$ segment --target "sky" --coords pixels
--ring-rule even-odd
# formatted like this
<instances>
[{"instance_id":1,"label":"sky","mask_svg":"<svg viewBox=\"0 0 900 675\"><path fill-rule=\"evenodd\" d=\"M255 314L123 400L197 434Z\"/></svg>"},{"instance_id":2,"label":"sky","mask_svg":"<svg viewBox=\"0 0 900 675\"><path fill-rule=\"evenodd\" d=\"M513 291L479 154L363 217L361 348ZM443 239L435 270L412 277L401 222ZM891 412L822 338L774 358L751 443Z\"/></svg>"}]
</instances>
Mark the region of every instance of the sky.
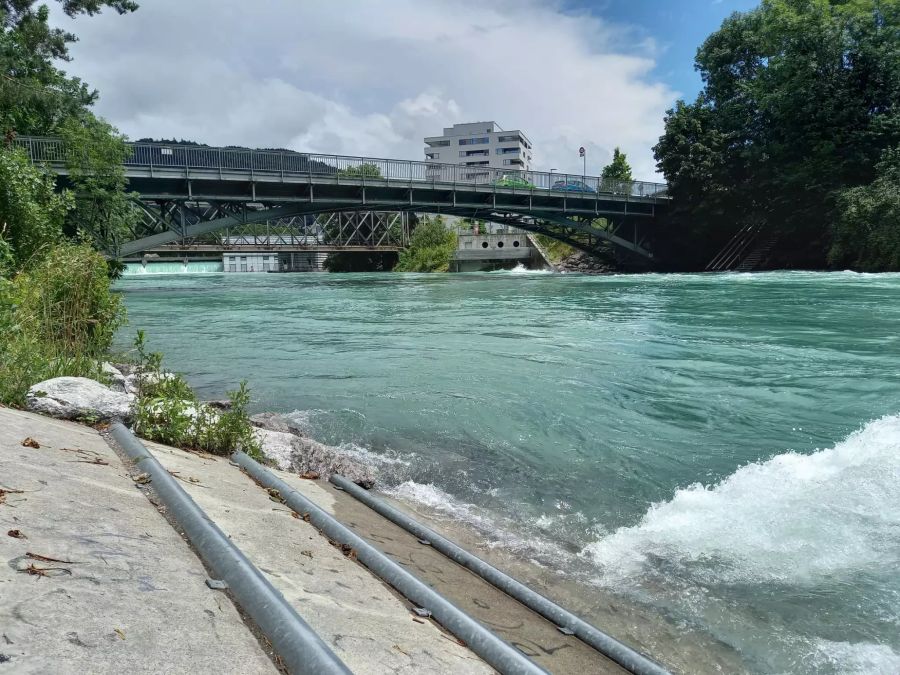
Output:
<instances>
[{"instance_id":1,"label":"sky","mask_svg":"<svg viewBox=\"0 0 900 675\"><path fill-rule=\"evenodd\" d=\"M124 17L110 11L72 21L57 11L52 19L80 36L63 68L101 91L97 111L131 138L182 138L214 145L291 148L297 151L422 160L425 136L441 135L443 127L462 122L495 120L503 129L522 129L534 143L534 169L582 172L578 146L587 148L587 174L598 174L618 145L627 155L637 179L658 179L651 149L662 132L664 112L679 98L694 99L702 84L692 65L697 47L731 12L756 6L754 0L277 0L140 0L140 10Z\"/></svg>"}]
</instances>

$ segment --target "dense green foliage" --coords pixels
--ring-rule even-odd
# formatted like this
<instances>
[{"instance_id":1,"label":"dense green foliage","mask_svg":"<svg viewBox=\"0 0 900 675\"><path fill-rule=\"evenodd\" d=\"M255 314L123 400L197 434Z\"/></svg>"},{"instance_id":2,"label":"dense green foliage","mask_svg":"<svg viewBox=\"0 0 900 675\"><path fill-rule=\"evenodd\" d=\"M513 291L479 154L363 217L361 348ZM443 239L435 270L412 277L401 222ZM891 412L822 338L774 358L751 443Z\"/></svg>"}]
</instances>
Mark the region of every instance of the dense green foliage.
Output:
<instances>
[{"instance_id":1,"label":"dense green foliage","mask_svg":"<svg viewBox=\"0 0 900 675\"><path fill-rule=\"evenodd\" d=\"M846 191L868 185L877 192L885 186L878 174L888 158L884 153L900 142L900 0L764 0L757 10L732 15L699 49L695 62L706 86L693 103L678 102L665 118L665 132L655 149L658 165L668 182L674 202L672 216L679 236L664 247L688 266L701 268L738 229L751 222L761 223L763 231L779 238L779 249L791 255L775 262L783 266L823 267L830 248L833 264L881 268L865 248L867 238L859 207L854 214L844 212L862 199L861 193ZM900 221L881 221L881 230L900 227ZM881 246L897 239L880 238ZM892 258L880 256L882 263Z\"/></svg>"},{"instance_id":2,"label":"dense green foliage","mask_svg":"<svg viewBox=\"0 0 900 675\"><path fill-rule=\"evenodd\" d=\"M617 146L614 150L613 157L610 163L602 169L601 177L605 180L632 181L632 170L627 160L625 153L622 153Z\"/></svg>"},{"instance_id":3,"label":"dense green foliage","mask_svg":"<svg viewBox=\"0 0 900 675\"><path fill-rule=\"evenodd\" d=\"M62 228L67 213L72 207L71 195L57 193L54 188L54 178L33 166L24 151L10 148L0 148L0 276L10 275L16 270L28 268L62 240Z\"/></svg>"},{"instance_id":4,"label":"dense green foliage","mask_svg":"<svg viewBox=\"0 0 900 675\"><path fill-rule=\"evenodd\" d=\"M341 177L358 178L369 178L367 177L381 178L382 174L378 166L371 163L364 163L357 166L351 166L338 170L337 176Z\"/></svg>"},{"instance_id":5,"label":"dense green foliage","mask_svg":"<svg viewBox=\"0 0 900 675\"><path fill-rule=\"evenodd\" d=\"M885 152L883 160L876 166L877 178L868 185L847 189L841 193L838 205L839 218L834 230L834 239L830 253L831 260L835 265L869 271L900 270L900 147Z\"/></svg>"},{"instance_id":6,"label":"dense green foliage","mask_svg":"<svg viewBox=\"0 0 900 675\"><path fill-rule=\"evenodd\" d=\"M20 272L11 280L0 279L0 365L0 403L22 405L27 391L31 385L49 378L67 375L100 378L100 364L109 348L115 331L124 322L124 310L118 296L111 292L105 259L87 244L60 243L51 248L39 259L29 258L30 268Z\"/></svg>"},{"instance_id":7,"label":"dense green foliage","mask_svg":"<svg viewBox=\"0 0 900 675\"><path fill-rule=\"evenodd\" d=\"M0 5L0 132L8 139L24 135L63 137L66 142L66 159L70 175L71 208L66 209L63 230L70 236L79 235L90 238L103 250L114 250L117 242L136 220L138 214L125 191L125 181L122 163L128 152L124 139L114 128L94 115L90 109L97 95L77 78L68 77L55 63L68 60L68 44L76 39L72 33L49 27L47 7L28 0L1 0ZM121 13L135 10L138 5L127 0L63 0L61 4L68 15L95 14L107 6Z\"/></svg>"},{"instance_id":8,"label":"dense green foliage","mask_svg":"<svg viewBox=\"0 0 900 675\"><path fill-rule=\"evenodd\" d=\"M139 330L135 341L137 382L138 390L135 410L134 431L143 438L188 449L224 455L240 450L257 459L262 457L261 448L247 413L250 395L245 382L240 383L238 389L228 392L230 406L225 410L217 410L203 404L182 376L162 371L162 355L156 352L147 352L144 332Z\"/></svg>"},{"instance_id":9,"label":"dense green foliage","mask_svg":"<svg viewBox=\"0 0 900 675\"><path fill-rule=\"evenodd\" d=\"M455 232L448 230L440 216L430 217L426 216L418 222L410 237L409 247L400 253L399 261L394 271L407 272L443 272L448 270L450 261L457 247L457 237Z\"/></svg>"},{"instance_id":10,"label":"dense green foliage","mask_svg":"<svg viewBox=\"0 0 900 675\"><path fill-rule=\"evenodd\" d=\"M100 366L117 328L124 322L124 308L110 288L110 268L103 256L81 240L104 239L97 234L126 224L126 218L113 219L113 212L128 209L121 166L123 141L112 129L88 110L96 96L77 79L68 77L54 63L68 59L67 45L75 39L70 33L49 27L47 8L26 0L0 0L0 127L7 141L0 149L0 373L0 403L21 405L29 386L41 380L64 375L102 378ZM58 191L55 176L31 163L25 152L8 142L18 134L61 135L68 141L67 155L72 176L69 189ZM94 14L105 6L121 12L132 10L135 4L122 0L65 0L62 4L67 15Z\"/></svg>"},{"instance_id":11,"label":"dense green foliage","mask_svg":"<svg viewBox=\"0 0 900 675\"><path fill-rule=\"evenodd\" d=\"M566 243L544 234L533 235L544 249L552 263L557 264L569 256L577 252L577 249Z\"/></svg>"}]
</instances>

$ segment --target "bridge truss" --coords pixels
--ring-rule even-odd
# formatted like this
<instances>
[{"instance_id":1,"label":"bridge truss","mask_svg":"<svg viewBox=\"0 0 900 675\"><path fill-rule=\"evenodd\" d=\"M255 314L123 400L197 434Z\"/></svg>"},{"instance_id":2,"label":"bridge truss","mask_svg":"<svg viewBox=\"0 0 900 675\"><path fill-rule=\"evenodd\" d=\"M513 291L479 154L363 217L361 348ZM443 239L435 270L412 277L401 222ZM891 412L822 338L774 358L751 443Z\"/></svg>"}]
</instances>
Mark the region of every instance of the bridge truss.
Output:
<instances>
[{"instance_id":1,"label":"bridge truss","mask_svg":"<svg viewBox=\"0 0 900 675\"><path fill-rule=\"evenodd\" d=\"M124 168L131 189L136 193L141 217L129 241L118 242L111 254L123 258L171 244L209 245L235 238L272 236L297 237L291 245L340 250L396 250L408 244L409 220L399 227L389 217L364 214L442 213L506 224L553 237L592 254L614 250L632 258L650 262L655 258L645 243L658 209L669 202L665 185L638 181L620 181L601 178L398 160L157 143L135 143ZM14 142L26 149L34 162L46 165L64 178L68 167L67 149L60 139L19 138ZM316 223L329 222L323 236L309 231L310 218Z\"/></svg>"},{"instance_id":2,"label":"bridge truss","mask_svg":"<svg viewBox=\"0 0 900 675\"><path fill-rule=\"evenodd\" d=\"M223 252L229 250L262 251L300 251L313 249L323 251L350 251L359 250L398 251L408 246L410 230L409 213L403 212L349 211L272 216L269 209L248 209L246 205L176 202L154 204L141 200L138 206L143 217L132 231L133 241L162 234L161 239L171 239L172 232L178 236L175 240L160 244L152 249L157 252L176 251L180 253L201 252ZM215 230L204 231L211 222L220 225Z\"/></svg>"}]
</instances>

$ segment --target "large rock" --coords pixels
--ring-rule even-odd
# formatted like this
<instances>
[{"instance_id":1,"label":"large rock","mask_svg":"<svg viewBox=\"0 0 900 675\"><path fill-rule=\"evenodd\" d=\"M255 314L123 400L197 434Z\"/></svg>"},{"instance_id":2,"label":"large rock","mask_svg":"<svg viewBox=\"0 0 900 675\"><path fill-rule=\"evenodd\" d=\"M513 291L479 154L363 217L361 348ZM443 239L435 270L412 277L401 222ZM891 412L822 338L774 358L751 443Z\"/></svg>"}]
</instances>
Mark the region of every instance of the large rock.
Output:
<instances>
[{"instance_id":1,"label":"large rock","mask_svg":"<svg viewBox=\"0 0 900 675\"><path fill-rule=\"evenodd\" d=\"M262 428L256 428L255 434L262 447L263 454L270 459L277 468L302 474L311 471L326 479L333 474L339 474L367 489L375 484L375 476L371 467L349 456L338 448L322 444L307 438L301 437L291 433Z\"/></svg>"},{"instance_id":2,"label":"large rock","mask_svg":"<svg viewBox=\"0 0 900 675\"><path fill-rule=\"evenodd\" d=\"M125 392L126 390L126 377L124 373L113 365L107 362L101 363L101 369L103 373L110 381L110 388L116 391Z\"/></svg>"},{"instance_id":3,"label":"large rock","mask_svg":"<svg viewBox=\"0 0 900 675\"><path fill-rule=\"evenodd\" d=\"M304 436L304 430L298 423L283 415L271 412L263 412L249 416L250 421L254 426L272 431L294 434L298 436Z\"/></svg>"},{"instance_id":4,"label":"large rock","mask_svg":"<svg viewBox=\"0 0 900 675\"><path fill-rule=\"evenodd\" d=\"M94 380L80 377L57 377L35 384L29 390L26 397L26 408L33 412L64 419L91 419L106 420L118 417L127 420L132 416L134 396L128 393L115 391Z\"/></svg>"},{"instance_id":5,"label":"large rock","mask_svg":"<svg viewBox=\"0 0 900 675\"><path fill-rule=\"evenodd\" d=\"M136 395L140 394L140 387L146 385L152 385L166 379L170 379L175 377L174 373L164 372L158 374L154 372L142 373L136 371L125 377L124 388L127 393Z\"/></svg>"}]
</instances>

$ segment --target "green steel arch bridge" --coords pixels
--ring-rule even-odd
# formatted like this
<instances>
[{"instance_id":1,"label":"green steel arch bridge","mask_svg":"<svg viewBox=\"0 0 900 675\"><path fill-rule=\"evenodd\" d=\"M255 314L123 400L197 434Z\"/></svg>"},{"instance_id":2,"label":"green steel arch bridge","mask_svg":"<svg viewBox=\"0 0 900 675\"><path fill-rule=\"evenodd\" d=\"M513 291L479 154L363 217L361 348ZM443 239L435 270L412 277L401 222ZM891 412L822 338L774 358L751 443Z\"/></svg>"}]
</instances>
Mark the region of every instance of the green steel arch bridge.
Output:
<instances>
[{"instance_id":1,"label":"green steel arch bridge","mask_svg":"<svg viewBox=\"0 0 900 675\"><path fill-rule=\"evenodd\" d=\"M646 243L658 215L669 201L664 183L608 180L593 176L497 169L430 162L159 143L130 143L131 154L124 164L130 190L135 191L142 216L129 241L119 242L110 255L122 258L174 244L199 247L210 246L210 234L228 231L228 240L249 241L265 231L267 243L280 242L295 249L338 250L399 250L408 244L409 229L388 218L335 219L339 227L314 227L319 214L407 212L446 214L509 225L550 236L592 254L608 248L649 265L655 258ZM19 136L14 142L25 149L35 163L45 165L64 178L67 173L66 148L61 139Z\"/></svg>"}]
</instances>

